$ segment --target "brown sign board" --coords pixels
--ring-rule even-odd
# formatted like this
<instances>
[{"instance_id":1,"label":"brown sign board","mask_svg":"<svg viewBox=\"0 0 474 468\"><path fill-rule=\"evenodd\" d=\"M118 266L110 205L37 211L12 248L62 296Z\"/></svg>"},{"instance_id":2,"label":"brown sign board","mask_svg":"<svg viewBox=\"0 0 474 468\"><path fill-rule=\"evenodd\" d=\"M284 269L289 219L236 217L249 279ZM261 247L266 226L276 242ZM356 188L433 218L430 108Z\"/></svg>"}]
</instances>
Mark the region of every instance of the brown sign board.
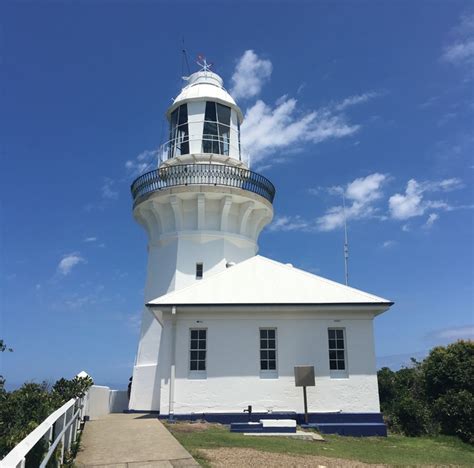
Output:
<instances>
[{"instance_id":1,"label":"brown sign board","mask_svg":"<svg viewBox=\"0 0 474 468\"><path fill-rule=\"evenodd\" d=\"M300 387L315 386L315 375L314 366L294 366L295 382L295 386Z\"/></svg>"}]
</instances>

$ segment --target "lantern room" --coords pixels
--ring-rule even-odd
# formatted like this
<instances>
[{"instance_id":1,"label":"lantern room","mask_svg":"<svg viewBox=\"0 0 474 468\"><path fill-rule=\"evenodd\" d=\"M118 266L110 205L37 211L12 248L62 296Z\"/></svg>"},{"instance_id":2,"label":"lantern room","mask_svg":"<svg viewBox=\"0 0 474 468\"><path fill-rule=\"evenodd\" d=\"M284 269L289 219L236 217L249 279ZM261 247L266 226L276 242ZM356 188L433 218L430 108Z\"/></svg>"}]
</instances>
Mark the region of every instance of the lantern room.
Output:
<instances>
[{"instance_id":1,"label":"lantern room","mask_svg":"<svg viewBox=\"0 0 474 468\"><path fill-rule=\"evenodd\" d=\"M243 118L242 112L228 92L224 89L222 78L205 67L203 69L185 78L187 84L176 98L166 114L169 122L169 133L168 140L162 147L160 154L162 164L172 164L192 161L219 162L235 165L247 165L248 158L242 154L240 142L240 128Z\"/></svg>"}]
</instances>

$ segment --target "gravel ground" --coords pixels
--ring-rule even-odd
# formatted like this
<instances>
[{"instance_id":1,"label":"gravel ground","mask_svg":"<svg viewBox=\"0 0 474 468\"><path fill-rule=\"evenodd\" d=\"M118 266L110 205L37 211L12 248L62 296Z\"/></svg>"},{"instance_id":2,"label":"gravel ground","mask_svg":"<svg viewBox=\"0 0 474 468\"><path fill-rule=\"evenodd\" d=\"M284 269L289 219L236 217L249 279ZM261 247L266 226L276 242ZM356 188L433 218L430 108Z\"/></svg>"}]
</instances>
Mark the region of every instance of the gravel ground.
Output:
<instances>
[{"instance_id":1,"label":"gravel ground","mask_svg":"<svg viewBox=\"0 0 474 468\"><path fill-rule=\"evenodd\" d=\"M308 467L315 468L323 468L321 467L333 468L340 467L345 468L368 467L382 467L385 465L379 465L367 464L355 461L317 456L305 456L281 453L275 453L259 451L254 449L238 448L221 448L217 449L200 449L199 453L209 461L212 467L223 467L256 468L260 467L271 468L304 468Z\"/></svg>"}]
</instances>

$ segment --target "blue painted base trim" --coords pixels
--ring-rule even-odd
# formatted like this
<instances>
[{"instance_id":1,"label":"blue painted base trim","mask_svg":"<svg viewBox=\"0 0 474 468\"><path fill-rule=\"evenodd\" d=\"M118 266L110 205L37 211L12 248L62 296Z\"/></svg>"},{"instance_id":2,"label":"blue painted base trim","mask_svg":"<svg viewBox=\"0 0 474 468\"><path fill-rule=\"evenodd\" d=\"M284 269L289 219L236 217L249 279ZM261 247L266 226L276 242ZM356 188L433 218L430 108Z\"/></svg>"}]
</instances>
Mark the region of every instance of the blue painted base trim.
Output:
<instances>
[{"instance_id":1,"label":"blue painted base trim","mask_svg":"<svg viewBox=\"0 0 474 468\"><path fill-rule=\"evenodd\" d=\"M250 423L231 423L230 428L230 432L251 433L296 433L296 427L263 427L263 424L259 423Z\"/></svg>"},{"instance_id":2,"label":"blue painted base trim","mask_svg":"<svg viewBox=\"0 0 474 468\"><path fill-rule=\"evenodd\" d=\"M173 415L172 419L179 421L193 421L204 420L211 423L218 423L228 425L235 425L239 423L257 422L261 419L295 419L300 426L314 428L323 433L328 434L335 434L351 436L387 436L387 430L381 413L308 413L308 425L305 425L304 414L293 412L279 412L277 413L252 413L251 417L245 413L202 413L180 414ZM159 419L169 419L169 415L159 414ZM242 430L241 432L251 432L251 430Z\"/></svg>"}]
</instances>

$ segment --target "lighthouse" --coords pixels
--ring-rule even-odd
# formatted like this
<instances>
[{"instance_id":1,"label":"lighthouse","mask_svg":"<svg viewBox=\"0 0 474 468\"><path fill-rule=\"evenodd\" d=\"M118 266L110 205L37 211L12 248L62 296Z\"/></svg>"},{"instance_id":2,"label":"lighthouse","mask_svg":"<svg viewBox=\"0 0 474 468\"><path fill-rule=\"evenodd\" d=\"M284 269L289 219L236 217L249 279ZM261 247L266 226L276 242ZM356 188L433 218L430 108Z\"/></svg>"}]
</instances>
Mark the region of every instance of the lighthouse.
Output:
<instances>
[{"instance_id":1,"label":"lighthouse","mask_svg":"<svg viewBox=\"0 0 474 468\"><path fill-rule=\"evenodd\" d=\"M223 80L204 63L200 71L187 76L185 85L165 114L169 123L169 139L160 149L158 167L136 179L131 186L134 218L145 228L148 238L147 274L140 340L134 368L129 410L159 412L161 416L229 423L242 421L244 409L255 416L302 420L302 413L322 430L354 435L385 435L386 431L380 411L374 345L373 323L376 317L390 308L391 301L259 255L258 240L261 231L272 219L275 188L267 178L250 170L248 154L239 142L243 113L223 85ZM314 385L308 387L304 405L295 380L295 369L310 369Z\"/></svg>"},{"instance_id":2,"label":"lighthouse","mask_svg":"<svg viewBox=\"0 0 474 468\"><path fill-rule=\"evenodd\" d=\"M273 219L272 201L276 190L268 179L250 170L248 164L249 156L240 145L240 129L243 119L242 111L224 87L222 78L210 70L205 60L201 70L185 78L186 85L167 110L166 115L169 125L169 140L159 149L159 168L140 176L132 183L133 211L135 219L145 228L148 239L148 256L145 295L146 302L173 291L184 288L256 255L258 248L258 237L263 228ZM159 410L160 371L159 361L162 326L145 306L143 311L139 346L134 368L130 407L142 410Z\"/></svg>"}]
</instances>

